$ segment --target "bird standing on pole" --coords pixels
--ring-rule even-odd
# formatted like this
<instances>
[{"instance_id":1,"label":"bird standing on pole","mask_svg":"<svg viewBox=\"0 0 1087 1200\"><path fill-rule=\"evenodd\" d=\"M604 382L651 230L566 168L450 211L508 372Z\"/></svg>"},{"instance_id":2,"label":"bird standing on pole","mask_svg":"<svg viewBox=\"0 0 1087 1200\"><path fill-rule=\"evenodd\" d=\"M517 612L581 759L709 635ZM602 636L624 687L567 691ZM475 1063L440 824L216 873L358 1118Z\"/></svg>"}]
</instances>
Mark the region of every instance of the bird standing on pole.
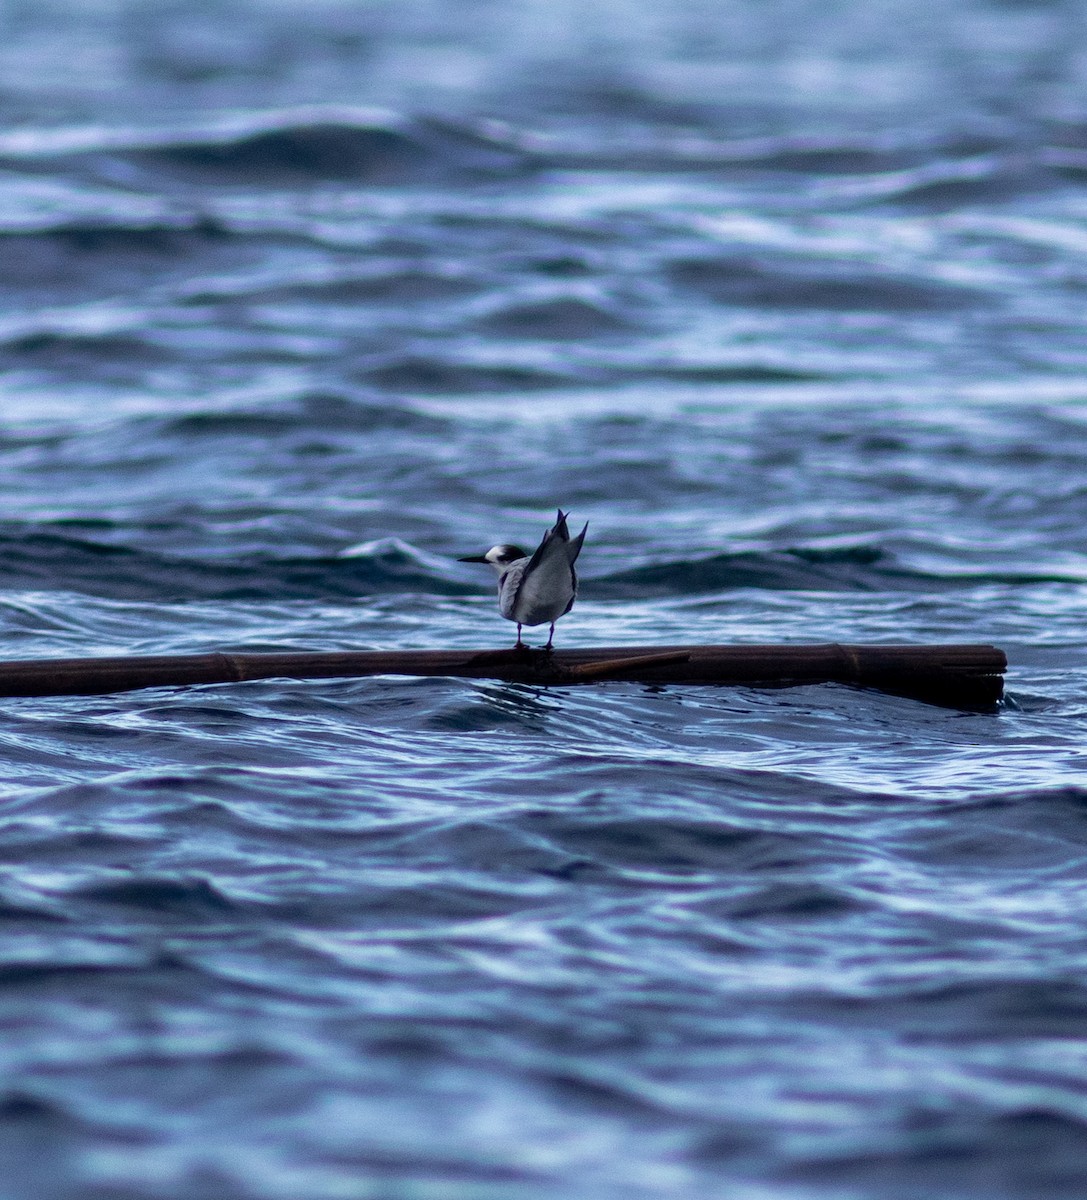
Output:
<instances>
[{"instance_id":1,"label":"bird standing on pole","mask_svg":"<svg viewBox=\"0 0 1087 1200\"><path fill-rule=\"evenodd\" d=\"M524 645L521 639L522 627L550 623L550 635L545 649L551 649L556 621L571 610L577 595L578 581L574 564L581 550L587 529L587 523L576 538L571 538L567 525L567 515L559 508L555 525L545 533L539 545L531 555L516 545L498 544L484 554L458 559L462 562L486 563L498 572L498 599L500 615L518 624L515 649Z\"/></svg>"}]
</instances>

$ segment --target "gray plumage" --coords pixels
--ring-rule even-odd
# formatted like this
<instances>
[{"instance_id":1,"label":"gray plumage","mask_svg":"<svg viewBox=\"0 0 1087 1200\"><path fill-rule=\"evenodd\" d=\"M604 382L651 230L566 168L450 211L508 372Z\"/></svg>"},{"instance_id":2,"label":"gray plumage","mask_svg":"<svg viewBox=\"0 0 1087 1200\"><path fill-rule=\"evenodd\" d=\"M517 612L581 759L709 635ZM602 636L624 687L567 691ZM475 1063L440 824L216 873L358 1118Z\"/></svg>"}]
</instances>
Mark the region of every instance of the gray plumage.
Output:
<instances>
[{"instance_id":1,"label":"gray plumage","mask_svg":"<svg viewBox=\"0 0 1087 1200\"><path fill-rule=\"evenodd\" d=\"M547 531L536 550L530 555L516 546L503 544L493 547L483 555L464 558L459 561L487 563L498 572L498 598L500 614L518 625L517 645L521 645L521 627L550 623L551 629L547 647L551 647L554 631L554 623L571 609L577 596L578 580L574 565L580 553L587 529L587 523L576 538L571 538L567 525L567 515L560 509L554 526Z\"/></svg>"}]
</instances>

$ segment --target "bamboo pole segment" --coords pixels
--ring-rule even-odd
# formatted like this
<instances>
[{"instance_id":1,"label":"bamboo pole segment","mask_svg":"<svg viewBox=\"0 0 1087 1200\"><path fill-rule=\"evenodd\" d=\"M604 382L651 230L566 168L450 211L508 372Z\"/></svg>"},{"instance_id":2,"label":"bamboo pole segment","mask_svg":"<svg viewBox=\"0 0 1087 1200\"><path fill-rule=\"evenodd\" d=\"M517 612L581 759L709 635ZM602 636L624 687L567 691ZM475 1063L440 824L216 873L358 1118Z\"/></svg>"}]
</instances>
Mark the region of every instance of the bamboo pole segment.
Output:
<instances>
[{"instance_id":1,"label":"bamboo pole segment","mask_svg":"<svg viewBox=\"0 0 1087 1200\"><path fill-rule=\"evenodd\" d=\"M220 652L193 655L47 659L0 662L0 697L103 694L153 687L203 685L275 678L307 679L397 675L487 678L544 686L563 686L623 680L651 684L707 684L779 687L832 682L880 690L954 708L981 710L993 708L1002 697L1006 655L989 645L829 645L710 645L544 650L418 650L266 653Z\"/></svg>"}]
</instances>

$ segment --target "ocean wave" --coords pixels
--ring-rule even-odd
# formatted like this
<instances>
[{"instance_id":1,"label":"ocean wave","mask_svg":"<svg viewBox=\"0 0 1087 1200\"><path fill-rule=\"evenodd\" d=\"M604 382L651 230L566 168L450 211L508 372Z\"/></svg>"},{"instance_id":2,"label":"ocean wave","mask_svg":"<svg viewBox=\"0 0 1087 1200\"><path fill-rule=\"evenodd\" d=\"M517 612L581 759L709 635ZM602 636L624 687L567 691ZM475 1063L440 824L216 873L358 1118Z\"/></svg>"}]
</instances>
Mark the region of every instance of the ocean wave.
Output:
<instances>
[{"instance_id":1,"label":"ocean wave","mask_svg":"<svg viewBox=\"0 0 1087 1200\"><path fill-rule=\"evenodd\" d=\"M207 879L164 876L143 876L138 878L108 879L76 889L71 895L73 901L89 901L149 912L189 918L206 918L233 912L237 906Z\"/></svg>"},{"instance_id":2,"label":"ocean wave","mask_svg":"<svg viewBox=\"0 0 1087 1200\"><path fill-rule=\"evenodd\" d=\"M20 244L30 245L38 241L51 242L73 252L101 255L113 259L135 252L178 256L190 253L196 243L211 242L219 243L232 234L225 224L207 216L162 216L149 220L141 213L118 213L109 216L76 218L61 213L42 218L41 222L28 228L25 220L6 225L0 220L0 231L7 260L17 264Z\"/></svg>"},{"instance_id":3,"label":"ocean wave","mask_svg":"<svg viewBox=\"0 0 1087 1200\"><path fill-rule=\"evenodd\" d=\"M516 137L500 135L489 127L438 119L400 117L392 113L330 107L282 109L191 130L73 131L0 139L0 163L23 169L38 167L54 171L65 164L116 181L123 166L132 182L166 175L190 182L244 182L251 185L285 186L323 180L383 186L500 178L520 175L534 166L534 158Z\"/></svg>"},{"instance_id":4,"label":"ocean wave","mask_svg":"<svg viewBox=\"0 0 1087 1200\"><path fill-rule=\"evenodd\" d=\"M0 165L16 171L75 172L115 186L169 179L177 182L288 187L319 181L381 187L517 179L549 170L667 174L781 174L826 180L829 194L856 200L894 200L940 207L967 199L984 199L1053 185L1061 173L1082 171L1082 150L1077 146L1044 144L1025 150L1015 138L971 138L889 131L802 137L790 134L738 137L658 126L646 121L537 127L483 119L326 104L284 107L230 116L187 127L64 127L48 130L21 130L0 135Z\"/></svg>"},{"instance_id":5,"label":"ocean wave","mask_svg":"<svg viewBox=\"0 0 1087 1200\"><path fill-rule=\"evenodd\" d=\"M407 265L383 263L364 271L356 270L331 274L318 278L302 278L279 284L213 292L203 291L190 299L190 303L203 303L225 299L241 299L264 302L285 300L339 305L374 304L393 306L433 303L478 294L486 285L467 273L451 271L440 265L431 266Z\"/></svg>"},{"instance_id":6,"label":"ocean wave","mask_svg":"<svg viewBox=\"0 0 1087 1200\"><path fill-rule=\"evenodd\" d=\"M855 262L807 260L779 254L771 258L739 253L682 258L667 266L667 274L675 285L695 291L719 303L789 309L908 312L950 309L973 305L985 299L985 293L976 288L954 285L938 280L879 271L873 267Z\"/></svg>"},{"instance_id":7,"label":"ocean wave","mask_svg":"<svg viewBox=\"0 0 1087 1200\"><path fill-rule=\"evenodd\" d=\"M6 220L0 215L0 248L4 256L3 289L50 286L68 291L74 287L100 285L103 274L114 280L165 264L176 264L192 270L196 256L209 255L219 263L229 240L242 235L208 216L164 214L150 219L142 210L128 211L121 205L116 213L93 217L74 217L63 211L43 216L29 229L24 219Z\"/></svg>"},{"instance_id":8,"label":"ocean wave","mask_svg":"<svg viewBox=\"0 0 1087 1200\"><path fill-rule=\"evenodd\" d=\"M461 578L457 563L434 557L392 538L359 546L339 555L273 557L253 555L227 561L178 556L50 533L20 535L0 535L0 553L5 563L4 583L7 590L54 590L80 592L118 600L187 600L198 599L273 600L351 597L412 591L443 595L469 595L478 591L478 586Z\"/></svg>"},{"instance_id":9,"label":"ocean wave","mask_svg":"<svg viewBox=\"0 0 1087 1200\"><path fill-rule=\"evenodd\" d=\"M852 181L909 179L912 173L938 170L951 175L978 174L979 165L1013 153L1017 145L1012 139L950 136L940 131L888 130L797 135L790 133L734 137L708 130L679 129L667 123L638 120L616 124L608 122L511 135L543 165L552 168L658 173L684 173L741 174L748 179L767 173L802 176L840 178L847 188Z\"/></svg>"},{"instance_id":10,"label":"ocean wave","mask_svg":"<svg viewBox=\"0 0 1087 1200\"><path fill-rule=\"evenodd\" d=\"M993 1085L990 1096L982 1089L969 1105L956 1105L952 1116L944 1107L918 1101L899 1104L893 1136L872 1135L847 1149L825 1149L819 1154L794 1158L779 1170L787 1188L794 1182L823 1193L829 1186L837 1194L870 1194L875 1180L880 1195L898 1197L924 1195L959 1196L970 1194L1013 1196L1044 1196L1068 1200L1075 1196L1083 1158L1087 1151L1087 1123L1068 1101L1009 1104L999 1093L1029 1090L1009 1079ZM1022 1042L1023 1032L1008 1031L1006 1036ZM1034 1088L1040 1098L1045 1090L1039 1085ZM1035 1172L1032 1163L1046 1164Z\"/></svg>"},{"instance_id":11,"label":"ocean wave","mask_svg":"<svg viewBox=\"0 0 1087 1200\"><path fill-rule=\"evenodd\" d=\"M473 576L451 558L427 552L397 538L381 538L329 555L242 554L232 558L184 556L39 530L34 532L0 534L5 591L53 590L132 600L188 600L193 599L258 600L332 599L403 593L455 596L490 594L491 584ZM1009 585L1080 581L1057 572L1019 572L981 567L938 574L908 567L875 546L866 544L827 550L812 548L724 553L702 557L656 561L605 574L582 576L582 598L614 601L692 597L741 588L777 591L928 591L995 583Z\"/></svg>"},{"instance_id":12,"label":"ocean wave","mask_svg":"<svg viewBox=\"0 0 1087 1200\"><path fill-rule=\"evenodd\" d=\"M621 871L645 871L664 874L695 874L751 870L794 852L799 840L791 833L772 833L743 827L726 821L661 816L619 817L608 816L580 817L561 812L553 814L541 812L526 817L524 824L575 861Z\"/></svg>"},{"instance_id":13,"label":"ocean wave","mask_svg":"<svg viewBox=\"0 0 1087 1200\"><path fill-rule=\"evenodd\" d=\"M786 591L930 591L987 584L1016 585L1081 582L1080 576L1055 570L1009 570L1003 567L978 565L935 571L911 567L880 548L869 544L831 549L801 547L763 551L747 551L649 563L587 581L595 594L608 599L694 595L736 588L756 588Z\"/></svg>"},{"instance_id":14,"label":"ocean wave","mask_svg":"<svg viewBox=\"0 0 1087 1200\"><path fill-rule=\"evenodd\" d=\"M172 417L157 418L152 422L158 433L168 439L176 436L188 440L208 439L213 442L222 437L264 438L299 433L335 432L362 433L389 430L441 436L449 430L449 421L441 417L419 412L402 404L392 405L376 400L369 393L353 392L349 388L309 389L271 405L232 405L217 409L199 409Z\"/></svg>"},{"instance_id":15,"label":"ocean wave","mask_svg":"<svg viewBox=\"0 0 1087 1200\"><path fill-rule=\"evenodd\" d=\"M888 586L887 573L891 561L876 547L867 544L831 551L796 550L722 553L703 557L647 563L591 580L592 591L604 598L615 599L694 595L736 588L762 588L774 590L877 590Z\"/></svg>"},{"instance_id":16,"label":"ocean wave","mask_svg":"<svg viewBox=\"0 0 1087 1200\"><path fill-rule=\"evenodd\" d=\"M518 394L656 382L684 384L768 384L818 382L839 377L833 372L797 368L738 357L735 361L703 362L662 361L650 356L640 363L561 361L556 356L548 359L548 365L532 366L517 362L475 363L455 357L409 351L389 357L376 365L362 365L353 372L353 377L381 391L401 396L470 397L481 394ZM559 326L548 326L549 313L540 313L544 325L523 328L515 334L521 338L563 341L575 337L568 321L582 318L568 309L558 315ZM610 327L610 316L596 332L606 337L622 333L623 326ZM592 335L595 331L590 327L577 336ZM591 325L596 317L591 313L586 319Z\"/></svg>"},{"instance_id":17,"label":"ocean wave","mask_svg":"<svg viewBox=\"0 0 1087 1200\"><path fill-rule=\"evenodd\" d=\"M889 203L935 212L947 211L968 204L1005 201L1014 197L1051 189L1059 183L1059 175L1052 169L1054 155L1042 149L1025 153L1010 146L1001 151L955 158L940 157L919 163L905 169L829 182L826 191L846 201L879 204Z\"/></svg>"},{"instance_id":18,"label":"ocean wave","mask_svg":"<svg viewBox=\"0 0 1087 1200\"><path fill-rule=\"evenodd\" d=\"M613 305L574 296L560 296L541 300L516 302L499 307L475 322L478 328L489 334L505 337L563 340L589 338L633 331L640 324Z\"/></svg>"},{"instance_id":19,"label":"ocean wave","mask_svg":"<svg viewBox=\"0 0 1087 1200\"><path fill-rule=\"evenodd\" d=\"M156 343L152 336L144 336L138 333L114 330L58 330L26 331L0 343L10 364L26 369L57 371L76 371L92 368L96 374L150 367L170 361L173 357L171 350Z\"/></svg>"},{"instance_id":20,"label":"ocean wave","mask_svg":"<svg viewBox=\"0 0 1087 1200\"><path fill-rule=\"evenodd\" d=\"M360 367L352 374L362 381L390 392L423 395L471 395L479 393L501 393L530 392L567 387L584 381L574 370L570 372L512 364L479 364L433 354L409 352L392 356L380 363Z\"/></svg>"}]
</instances>

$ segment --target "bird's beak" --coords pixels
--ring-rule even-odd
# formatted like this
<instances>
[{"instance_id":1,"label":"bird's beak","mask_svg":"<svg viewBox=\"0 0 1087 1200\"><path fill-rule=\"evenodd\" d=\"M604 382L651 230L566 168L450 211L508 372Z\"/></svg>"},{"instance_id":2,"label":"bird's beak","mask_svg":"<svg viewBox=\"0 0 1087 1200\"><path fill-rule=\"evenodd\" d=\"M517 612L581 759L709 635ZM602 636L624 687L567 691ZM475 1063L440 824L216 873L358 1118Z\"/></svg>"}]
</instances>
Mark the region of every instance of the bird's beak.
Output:
<instances>
[{"instance_id":1,"label":"bird's beak","mask_svg":"<svg viewBox=\"0 0 1087 1200\"><path fill-rule=\"evenodd\" d=\"M458 558L456 561L468 563L487 563L488 561L484 555L476 555L478 556L473 556Z\"/></svg>"}]
</instances>

